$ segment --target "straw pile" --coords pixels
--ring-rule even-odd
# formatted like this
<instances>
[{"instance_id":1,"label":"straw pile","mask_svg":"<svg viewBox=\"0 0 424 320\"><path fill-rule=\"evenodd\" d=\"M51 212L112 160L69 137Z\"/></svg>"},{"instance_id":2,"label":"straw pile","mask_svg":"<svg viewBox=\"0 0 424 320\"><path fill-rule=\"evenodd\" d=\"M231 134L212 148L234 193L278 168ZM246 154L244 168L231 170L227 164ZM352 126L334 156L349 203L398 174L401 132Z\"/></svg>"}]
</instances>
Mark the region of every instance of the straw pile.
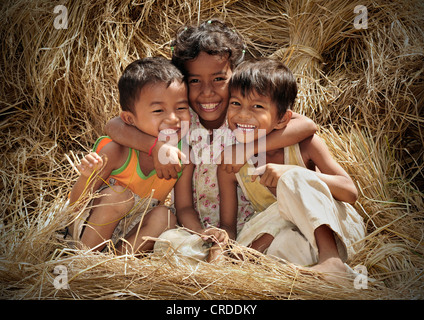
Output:
<instances>
[{"instance_id":1,"label":"straw pile","mask_svg":"<svg viewBox=\"0 0 424 320\"><path fill-rule=\"evenodd\" d=\"M360 1L368 10L368 29L355 29L354 4L347 0L324 1L314 0L264 1L210 0L116 1L62 1L68 12L68 29L55 29L54 3L45 0L7 1L0 9L1 42L0 73L1 144L0 297L7 299L357 299L423 299L424 234L423 180L424 27L422 2L410 0L397 1L369 0ZM89 149L107 121L118 113L117 81L124 67L134 59L152 55L170 56L169 43L178 27L186 23L196 23L211 17L220 17L243 34L251 56L277 56L294 70L299 80L300 90L296 108L320 124L320 133L335 156L357 183L360 194L356 207L365 220L368 232L364 248L349 264L364 265L375 282L368 281L368 289L355 289L353 284L341 285L326 282L318 276L235 245L235 249L246 256L244 261L227 260L219 265L200 263L195 267L183 258L176 259L172 252L165 256L148 255L144 257L120 256L70 249L59 232L72 218L68 211L62 211L68 191L77 177L64 154L74 159ZM56 266L66 266L70 288L55 289Z\"/></svg>"}]
</instances>

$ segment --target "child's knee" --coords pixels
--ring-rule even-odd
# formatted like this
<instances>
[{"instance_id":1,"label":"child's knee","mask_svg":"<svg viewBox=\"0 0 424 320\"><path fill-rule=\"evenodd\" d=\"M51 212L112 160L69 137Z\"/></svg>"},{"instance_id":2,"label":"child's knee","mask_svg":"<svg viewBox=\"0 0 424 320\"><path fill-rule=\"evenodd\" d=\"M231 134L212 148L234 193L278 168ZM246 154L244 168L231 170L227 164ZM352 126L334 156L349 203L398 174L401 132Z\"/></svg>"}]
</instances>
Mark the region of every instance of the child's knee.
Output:
<instances>
[{"instance_id":1,"label":"child's knee","mask_svg":"<svg viewBox=\"0 0 424 320\"><path fill-rule=\"evenodd\" d=\"M115 205L119 207L127 207L131 208L134 204L134 195L130 190L120 186L115 186L112 188L106 188L100 192L101 196L98 198L98 202L102 204Z\"/></svg>"},{"instance_id":2,"label":"child's knee","mask_svg":"<svg viewBox=\"0 0 424 320\"><path fill-rule=\"evenodd\" d=\"M279 179L279 183L284 183L282 184L292 181L296 181L300 180L305 179L305 177L309 178L311 177L311 173L308 169L298 166L300 167L294 167L288 170L281 175Z\"/></svg>"},{"instance_id":3,"label":"child's knee","mask_svg":"<svg viewBox=\"0 0 424 320\"><path fill-rule=\"evenodd\" d=\"M295 197L298 197L299 195L306 194L313 192L319 192L324 195L328 197L332 197L331 193L327 185L312 171L308 169L301 167L295 167L285 172L286 173L280 176L277 186L277 198L280 194L282 198L283 197L287 197L287 194L291 194Z\"/></svg>"},{"instance_id":4,"label":"child's knee","mask_svg":"<svg viewBox=\"0 0 424 320\"><path fill-rule=\"evenodd\" d=\"M177 220L175 215L168 207L162 206L161 205L159 213L160 217L160 219L165 222L163 223L167 226L168 230L170 228L174 228L177 223Z\"/></svg>"},{"instance_id":5,"label":"child's knee","mask_svg":"<svg viewBox=\"0 0 424 320\"><path fill-rule=\"evenodd\" d=\"M149 222L151 222L161 226L165 229L169 229L174 228L177 223L177 220L175 215L168 207L164 206L159 206L155 208L149 213L150 217Z\"/></svg>"}]
</instances>

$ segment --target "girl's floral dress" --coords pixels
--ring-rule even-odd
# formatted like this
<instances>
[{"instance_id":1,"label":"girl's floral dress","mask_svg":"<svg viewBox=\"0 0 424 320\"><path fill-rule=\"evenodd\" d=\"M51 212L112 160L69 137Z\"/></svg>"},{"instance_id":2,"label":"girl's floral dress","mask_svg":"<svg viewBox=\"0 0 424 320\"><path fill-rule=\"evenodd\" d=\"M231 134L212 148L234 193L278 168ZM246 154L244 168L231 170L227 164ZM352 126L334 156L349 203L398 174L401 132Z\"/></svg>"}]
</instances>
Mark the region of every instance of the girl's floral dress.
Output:
<instances>
[{"instance_id":1,"label":"girl's floral dress","mask_svg":"<svg viewBox=\"0 0 424 320\"><path fill-rule=\"evenodd\" d=\"M217 178L217 164L215 164L214 158L220 155L224 148L235 143L235 138L226 121L219 129L213 130L213 141L210 143L210 136L211 132L200 123L198 115L190 109L191 113L191 120L190 131L187 137L192 148L190 156L190 160L196 164L193 176L193 196L194 206L204 227L213 226L219 227L220 216L219 215L219 204L220 200L218 183ZM238 212L237 231L239 232L246 221L248 221L254 211L248 200L246 200L240 187L237 187L238 201Z\"/></svg>"}]
</instances>

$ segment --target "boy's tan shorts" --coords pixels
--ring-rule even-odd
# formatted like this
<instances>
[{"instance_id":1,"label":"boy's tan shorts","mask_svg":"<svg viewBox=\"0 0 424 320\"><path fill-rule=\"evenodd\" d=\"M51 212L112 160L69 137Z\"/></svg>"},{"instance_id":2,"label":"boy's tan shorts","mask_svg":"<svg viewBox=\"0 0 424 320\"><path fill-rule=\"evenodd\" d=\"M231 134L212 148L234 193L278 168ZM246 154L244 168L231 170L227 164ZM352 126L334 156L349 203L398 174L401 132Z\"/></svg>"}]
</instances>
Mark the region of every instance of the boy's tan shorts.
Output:
<instances>
[{"instance_id":1,"label":"boy's tan shorts","mask_svg":"<svg viewBox=\"0 0 424 320\"><path fill-rule=\"evenodd\" d=\"M131 230L143 219L144 215L151 211L153 209L158 206L159 200L152 198L142 198L138 195L130 191L134 198L134 206L118 223L111 237L111 241L115 246L119 240L126 237ZM73 240L80 241L85 228L90 227L89 217L93 208L93 203L95 199L92 199L89 203L84 211L75 219L74 223L69 226L68 230ZM175 209L167 206L167 207L171 213L175 214ZM98 193L109 187L107 186L102 186L98 191Z\"/></svg>"}]
</instances>

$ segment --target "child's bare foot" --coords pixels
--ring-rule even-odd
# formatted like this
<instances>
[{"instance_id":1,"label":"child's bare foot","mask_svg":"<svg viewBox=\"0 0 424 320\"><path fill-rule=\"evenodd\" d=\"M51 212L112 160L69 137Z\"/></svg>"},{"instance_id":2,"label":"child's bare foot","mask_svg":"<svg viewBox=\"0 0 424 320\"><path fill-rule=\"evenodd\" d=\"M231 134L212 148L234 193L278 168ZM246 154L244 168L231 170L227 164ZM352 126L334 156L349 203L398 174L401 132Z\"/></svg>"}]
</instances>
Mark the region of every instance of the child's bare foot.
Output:
<instances>
[{"instance_id":1,"label":"child's bare foot","mask_svg":"<svg viewBox=\"0 0 424 320\"><path fill-rule=\"evenodd\" d=\"M346 266L342 261L339 255L335 239L334 232L326 225L322 225L316 228L314 233L318 248L318 264L312 267L311 270L321 272L326 280L340 283L345 281L348 276L348 270Z\"/></svg>"},{"instance_id":2,"label":"child's bare foot","mask_svg":"<svg viewBox=\"0 0 424 320\"><path fill-rule=\"evenodd\" d=\"M341 282L345 281L348 276L348 271L345 265L340 258L332 257L334 258L329 258L311 267L312 270L317 271L324 274L324 279L329 281L341 283Z\"/></svg>"}]
</instances>

